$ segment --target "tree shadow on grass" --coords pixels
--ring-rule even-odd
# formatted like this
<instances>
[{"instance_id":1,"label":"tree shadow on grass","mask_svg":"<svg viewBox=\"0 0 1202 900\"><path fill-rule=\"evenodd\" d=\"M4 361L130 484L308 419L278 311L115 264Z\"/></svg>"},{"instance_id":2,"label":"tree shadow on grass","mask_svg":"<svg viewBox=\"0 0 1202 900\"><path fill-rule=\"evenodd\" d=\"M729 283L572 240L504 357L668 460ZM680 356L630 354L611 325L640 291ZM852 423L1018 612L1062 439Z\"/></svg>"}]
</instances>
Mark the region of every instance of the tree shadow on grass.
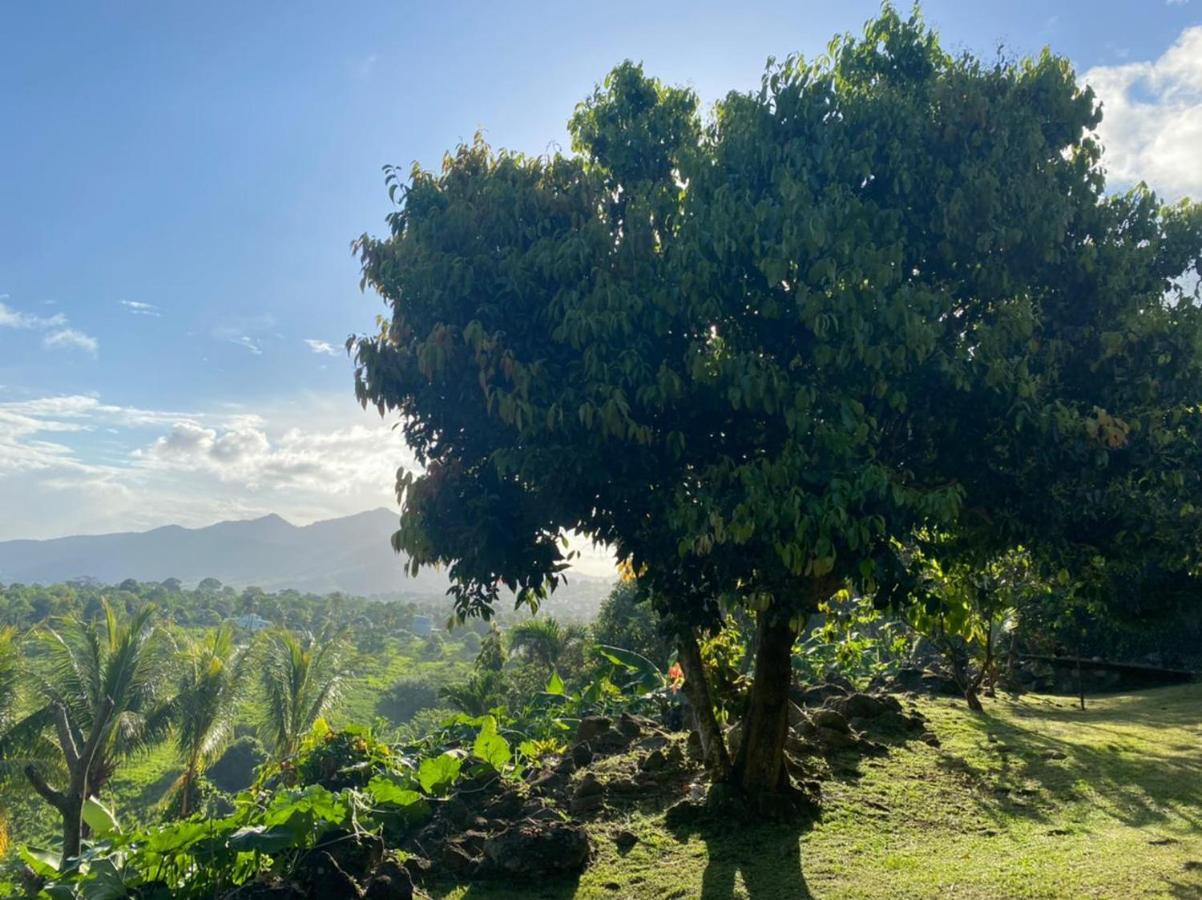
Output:
<instances>
[{"instance_id":1,"label":"tree shadow on grass","mask_svg":"<svg viewBox=\"0 0 1202 900\"><path fill-rule=\"evenodd\" d=\"M1083 800L1083 789L1092 792L1091 802L1122 824L1137 828L1169 824L1202 828L1202 766L1193 750L1172 744L1150 745L1143 739L1136 740L1129 729L1132 724L1164 728L1189 723L1188 713L1167 707L1154 698L1139 698L1121 707L1073 713L1073 720L1066 721L1065 710L1015 709L1011 720L1003 720L986 713L971 720L973 730L987 742L982 746L990 761L980 765L946 752L939 765L970 784L981 811L998 819L1018 817L1044 822L1055 804ZM1081 741L1067 740L1025 726L1042 720L1053 721L1082 736Z\"/></svg>"},{"instance_id":2,"label":"tree shadow on grass","mask_svg":"<svg viewBox=\"0 0 1202 900\"><path fill-rule=\"evenodd\" d=\"M804 900L813 896L808 888L802 867L800 839L806 825L745 825L736 822L707 819L679 825L672 829L674 836L683 841L694 835L700 838L706 845L708 860L703 875L700 896L702 900L725 900L737 896L745 896L754 900ZM736 894L737 883L741 875L743 894Z\"/></svg>"}]
</instances>

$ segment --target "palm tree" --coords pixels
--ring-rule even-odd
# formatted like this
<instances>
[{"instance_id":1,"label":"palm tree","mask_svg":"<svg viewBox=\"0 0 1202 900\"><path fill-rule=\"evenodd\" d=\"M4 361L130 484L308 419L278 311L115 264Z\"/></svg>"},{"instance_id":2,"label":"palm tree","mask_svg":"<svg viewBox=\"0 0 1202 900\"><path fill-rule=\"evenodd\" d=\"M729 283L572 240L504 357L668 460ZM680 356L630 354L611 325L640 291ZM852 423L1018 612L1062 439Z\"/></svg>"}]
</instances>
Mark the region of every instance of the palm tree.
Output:
<instances>
[{"instance_id":1,"label":"palm tree","mask_svg":"<svg viewBox=\"0 0 1202 900\"><path fill-rule=\"evenodd\" d=\"M79 855L82 832L82 809L87 798L98 793L112 776L119 761L166 734L172 707L159 696L164 648L149 606L123 623L106 600L102 604L103 624L74 617L45 625L35 634L30 673L45 703L7 732L15 746L39 747L23 770L33 787L63 818L63 862ZM47 774L65 778L66 788L56 790L46 781ZM51 768L44 762L47 747L52 748L56 764Z\"/></svg>"},{"instance_id":2,"label":"palm tree","mask_svg":"<svg viewBox=\"0 0 1202 900\"><path fill-rule=\"evenodd\" d=\"M198 780L201 774L226 745L232 733L237 702L242 684L246 654L235 646L233 625L226 624L208 634L204 639L190 642L180 655L179 664L183 669L174 703L175 743L184 765L182 773L168 790L168 797L177 798L179 818L185 818L189 815Z\"/></svg>"},{"instance_id":3,"label":"palm tree","mask_svg":"<svg viewBox=\"0 0 1202 900\"><path fill-rule=\"evenodd\" d=\"M302 738L311 728L337 701L345 672L342 667L342 646L340 636L324 632L316 637L310 634L298 637L291 632L281 628L265 633L262 651L262 683L266 699L263 735L275 759L283 759L295 753Z\"/></svg>"},{"instance_id":4,"label":"palm tree","mask_svg":"<svg viewBox=\"0 0 1202 900\"><path fill-rule=\"evenodd\" d=\"M513 651L526 654L549 670L554 670L569 647L583 640L586 634L585 629L577 625L562 626L553 618L532 618L517 625L509 631L510 645Z\"/></svg>"},{"instance_id":5,"label":"palm tree","mask_svg":"<svg viewBox=\"0 0 1202 900\"><path fill-rule=\"evenodd\" d=\"M439 696L452 707L468 715L477 716L486 714L501 702L502 676L499 671L484 669L473 672L465 681L444 685L439 690Z\"/></svg>"},{"instance_id":6,"label":"palm tree","mask_svg":"<svg viewBox=\"0 0 1202 900\"><path fill-rule=\"evenodd\" d=\"M20 657L16 629L10 626L0 629L0 748L4 747L4 740L13 724L17 708L17 694L20 681ZM4 808L0 804L0 858L6 853L9 842L8 817ZM11 776L7 763L8 758L0 749L0 789L8 785Z\"/></svg>"}]
</instances>

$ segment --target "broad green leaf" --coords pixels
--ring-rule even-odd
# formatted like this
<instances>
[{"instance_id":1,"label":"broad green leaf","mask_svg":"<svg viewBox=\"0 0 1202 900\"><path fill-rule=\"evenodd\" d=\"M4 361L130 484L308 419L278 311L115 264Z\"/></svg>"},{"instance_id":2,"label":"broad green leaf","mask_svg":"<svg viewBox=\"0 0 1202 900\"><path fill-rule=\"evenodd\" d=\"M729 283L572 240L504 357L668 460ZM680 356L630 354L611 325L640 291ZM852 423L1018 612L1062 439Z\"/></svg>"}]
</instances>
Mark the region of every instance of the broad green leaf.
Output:
<instances>
[{"instance_id":1,"label":"broad green leaf","mask_svg":"<svg viewBox=\"0 0 1202 900\"><path fill-rule=\"evenodd\" d=\"M563 696L565 692L565 685L558 673L553 671L545 689L546 693L559 696Z\"/></svg>"},{"instance_id":2,"label":"broad green leaf","mask_svg":"<svg viewBox=\"0 0 1202 900\"><path fill-rule=\"evenodd\" d=\"M257 825L241 828L230 838L228 845L230 849L240 852L259 852L272 854L298 845L298 837L295 831L286 825L269 826Z\"/></svg>"},{"instance_id":3,"label":"broad green leaf","mask_svg":"<svg viewBox=\"0 0 1202 900\"><path fill-rule=\"evenodd\" d=\"M459 776L462 760L460 756L453 751L448 751L437 756L424 759L419 767L417 775L419 783L426 793L437 796L445 793Z\"/></svg>"},{"instance_id":4,"label":"broad green leaf","mask_svg":"<svg viewBox=\"0 0 1202 900\"><path fill-rule=\"evenodd\" d=\"M58 875L58 868L59 854L51 851L19 845L18 850L18 855L27 866L39 877L52 878Z\"/></svg>"},{"instance_id":5,"label":"broad green leaf","mask_svg":"<svg viewBox=\"0 0 1202 900\"><path fill-rule=\"evenodd\" d=\"M84 804L82 812L83 820L95 837L104 838L114 834L119 834L121 830L113 811L94 797L89 797Z\"/></svg>"},{"instance_id":6,"label":"broad green leaf","mask_svg":"<svg viewBox=\"0 0 1202 900\"><path fill-rule=\"evenodd\" d=\"M494 717L488 716L473 745L473 753L476 757L485 761L500 773L513 756L508 743L497 731L497 724Z\"/></svg>"}]
</instances>

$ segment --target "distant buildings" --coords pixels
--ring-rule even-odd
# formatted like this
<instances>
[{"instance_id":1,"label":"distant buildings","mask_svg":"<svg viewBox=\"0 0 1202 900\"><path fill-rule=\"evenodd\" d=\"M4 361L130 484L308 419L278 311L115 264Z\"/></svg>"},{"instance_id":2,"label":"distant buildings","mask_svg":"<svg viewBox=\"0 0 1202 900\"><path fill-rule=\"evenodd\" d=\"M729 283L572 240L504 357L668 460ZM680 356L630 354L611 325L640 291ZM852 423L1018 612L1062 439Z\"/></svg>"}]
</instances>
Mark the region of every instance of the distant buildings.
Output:
<instances>
[{"instance_id":1,"label":"distant buildings","mask_svg":"<svg viewBox=\"0 0 1202 900\"><path fill-rule=\"evenodd\" d=\"M260 631L270 626L271 622L256 614L252 613L233 618L232 621L236 627L254 633Z\"/></svg>"}]
</instances>

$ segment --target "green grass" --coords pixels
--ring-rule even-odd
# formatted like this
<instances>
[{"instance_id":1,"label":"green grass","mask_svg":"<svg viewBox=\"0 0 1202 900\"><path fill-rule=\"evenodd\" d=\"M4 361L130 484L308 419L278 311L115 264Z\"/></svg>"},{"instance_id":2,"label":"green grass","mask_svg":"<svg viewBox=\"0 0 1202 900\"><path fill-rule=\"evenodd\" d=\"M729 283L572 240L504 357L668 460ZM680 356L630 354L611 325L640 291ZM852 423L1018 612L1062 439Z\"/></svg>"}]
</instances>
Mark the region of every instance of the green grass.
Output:
<instances>
[{"instance_id":1,"label":"green grass","mask_svg":"<svg viewBox=\"0 0 1202 900\"><path fill-rule=\"evenodd\" d=\"M891 748L889 756L860 760L824 783L825 813L809 832L786 827L744 827L722 822L687 832L669 832L659 811L620 810L590 826L596 855L579 882L517 887L474 885L435 892L437 897L494 900L513 897L782 898L1067 898L1202 897L1202 684L1090 700L1084 712L1071 699L1036 696L988 702L985 716L970 715L960 703L942 700L920 702L943 744L938 750L917 742ZM611 836L626 827L641 838L624 856L617 851Z\"/></svg>"}]
</instances>

